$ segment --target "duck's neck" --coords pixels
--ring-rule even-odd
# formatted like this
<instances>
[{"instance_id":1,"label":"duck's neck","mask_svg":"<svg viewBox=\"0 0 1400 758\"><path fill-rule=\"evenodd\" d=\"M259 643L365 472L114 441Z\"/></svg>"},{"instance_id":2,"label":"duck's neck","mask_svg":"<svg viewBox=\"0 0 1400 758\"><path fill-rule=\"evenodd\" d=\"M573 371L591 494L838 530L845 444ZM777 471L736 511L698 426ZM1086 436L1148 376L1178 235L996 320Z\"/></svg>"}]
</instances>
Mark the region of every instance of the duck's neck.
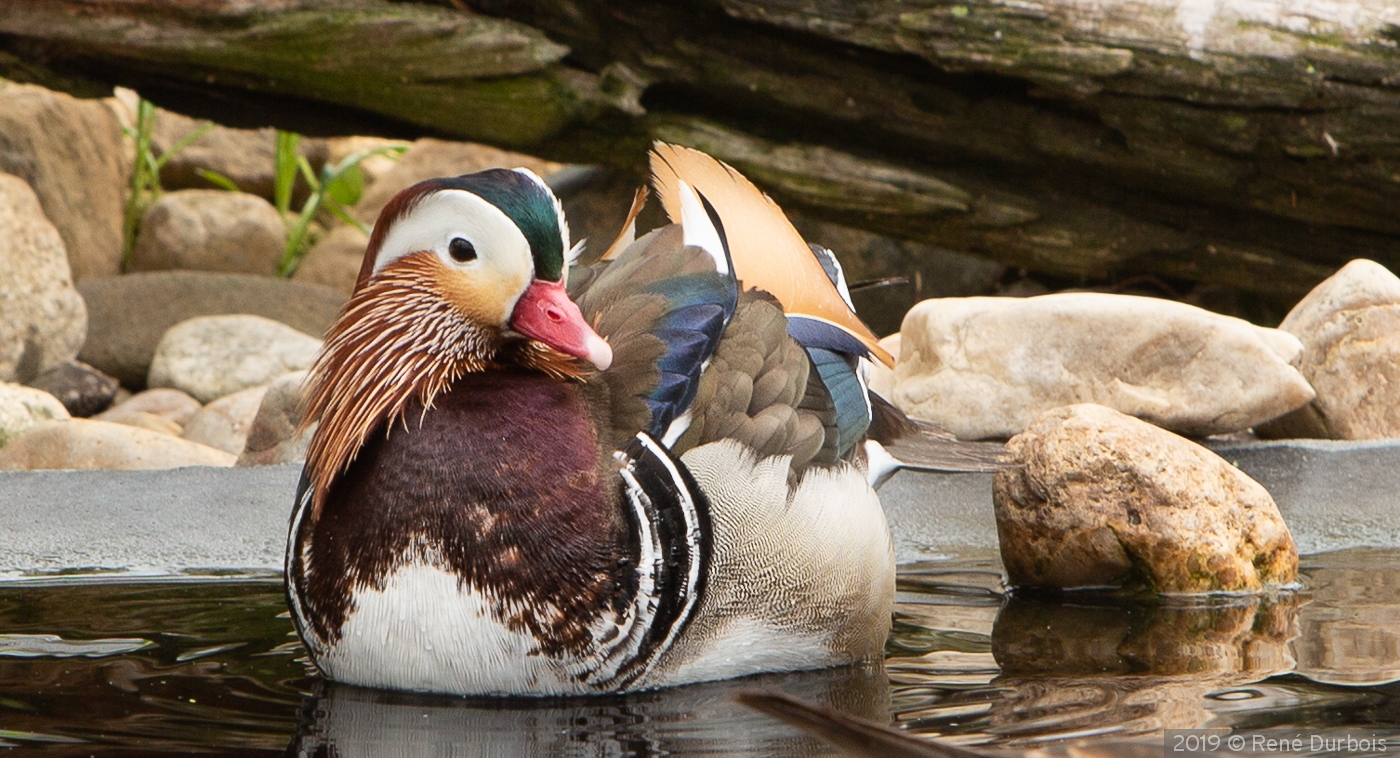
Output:
<instances>
[{"instance_id":1,"label":"duck's neck","mask_svg":"<svg viewBox=\"0 0 1400 758\"><path fill-rule=\"evenodd\" d=\"M429 562L485 593L510 613L501 621L526 626L541 644L566 649L585 643L583 622L609 603L622 570L617 559L626 546L613 495L610 457L602 453L583 385L523 369L500 369L466 374L441 393L430 410L410 400L403 425L395 424L386 435L372 434L357 459L332 486L318 530L336 531L312 542L312 563L322 581L375 586L406 562ZM321 597L344 597L348 586L324 587ZM327 629L338 628L337 618L322 620Z\"/></svg>"},{"instance_id":2,"label":"duck's neck","mask_svg":"<svg viewBox=\"0 0 1400 758\"><path fill-rule=\"evenodd\" d=\"M375 431L402 420L411 402L430 409L438 395L461 377L516 365L558 378L578 376L578 363L538 342L508 339L498 330L475 325L433 287L434 280L410 258L388 268L353 294L342 317L329 329L323 348L307 379L303 426L320 421L308 449L306 466L314 487L313 513L319 513L326 492Z\"/></svg>"}]
</instances>

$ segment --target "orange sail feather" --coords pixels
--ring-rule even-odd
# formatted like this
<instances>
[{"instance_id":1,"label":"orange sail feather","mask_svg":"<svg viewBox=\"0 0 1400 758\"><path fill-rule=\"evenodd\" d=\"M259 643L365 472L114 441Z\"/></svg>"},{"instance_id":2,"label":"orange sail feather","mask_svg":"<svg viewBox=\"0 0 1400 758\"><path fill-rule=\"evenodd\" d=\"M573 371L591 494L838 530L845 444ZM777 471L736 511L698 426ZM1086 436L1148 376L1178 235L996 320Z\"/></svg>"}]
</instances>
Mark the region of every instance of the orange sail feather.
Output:
<instances>
[{"instance_id":1,"label":"orange sail feather","mask_svg":"<svg viewBox=\"0 0 1400 758\"><path fill-rule=\"evenodd\" d=\"M678 181L685 181L711 204L723 224L737 278L745 289L763 289L778 299L788 314L818 318L840 327L862 342L878 360L892 367L894 358L878 345L878 340L843 299L810 249L779 207L736 170L706 154L693 149L657 142L650 157L655 188L671 221L680 223L681 209Z\"/></svg>"}]
</instances>

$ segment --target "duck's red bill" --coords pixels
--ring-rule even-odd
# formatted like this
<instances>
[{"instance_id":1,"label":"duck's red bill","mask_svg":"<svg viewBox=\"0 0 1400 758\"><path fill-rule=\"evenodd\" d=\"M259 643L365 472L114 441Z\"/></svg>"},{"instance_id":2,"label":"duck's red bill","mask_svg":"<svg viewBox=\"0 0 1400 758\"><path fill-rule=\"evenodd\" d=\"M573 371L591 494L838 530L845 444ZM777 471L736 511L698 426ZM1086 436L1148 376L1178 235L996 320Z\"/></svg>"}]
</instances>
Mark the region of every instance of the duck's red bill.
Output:
<instances>
[{"instance_id":1,"label":"duck's red bill","mask_svg":"<svg viewBox=\"0 0 1400 758\"><path fill-rule=\"evenodd\" d=\"M587 360L600 370L606 370L612 361L612 348L585 322L577 305L570 300L562 282L550 282L536 279L530 285L515 306L510 322L511 328L526 336L544 343L564 353Z\"/></svg>"}]
</instances>

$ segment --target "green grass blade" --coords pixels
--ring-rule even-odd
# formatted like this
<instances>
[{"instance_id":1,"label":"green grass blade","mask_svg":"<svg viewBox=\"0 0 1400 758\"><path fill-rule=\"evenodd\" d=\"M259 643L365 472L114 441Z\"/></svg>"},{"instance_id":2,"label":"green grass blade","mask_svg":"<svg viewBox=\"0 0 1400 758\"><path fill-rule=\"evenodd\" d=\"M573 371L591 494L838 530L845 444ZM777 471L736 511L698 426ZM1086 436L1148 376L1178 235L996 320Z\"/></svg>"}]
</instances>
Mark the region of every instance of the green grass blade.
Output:
<instances>
[{"instance_id":1,"label":"green grass blade","mask_svg":"<svg viewBox=\"0 0 1400 758\"><path fill-rule=\"evenodd\" d=\"M297 149L300 139L298 134L279 130L276 134L275 162L274 204L281 215L285 218L290 211L292 192L298 171Z\"/></svg>"},{"instance_id":2,"label":"green grass blade","mask_svg":"<svg viewBox=\"0 0 1400 758\"><path fill-rule=\"evenodd\" d=\"M202 169L196 169L196 174L218 187L230 191L237 192L242 190L227 176L215 171L200 168Z\"/></svg>"},{"instance_id":3,"label":"green grass blade","mask_svg":"<svg viewBox=\"0 0 1400 758\"><path fill-rule=\"evenodd\" d=\"M170 160L214 128L215 124L211 122L207 122L176 142L157 159L156 165L157 171L161 168Z\"/></svg>"}]
</instances>

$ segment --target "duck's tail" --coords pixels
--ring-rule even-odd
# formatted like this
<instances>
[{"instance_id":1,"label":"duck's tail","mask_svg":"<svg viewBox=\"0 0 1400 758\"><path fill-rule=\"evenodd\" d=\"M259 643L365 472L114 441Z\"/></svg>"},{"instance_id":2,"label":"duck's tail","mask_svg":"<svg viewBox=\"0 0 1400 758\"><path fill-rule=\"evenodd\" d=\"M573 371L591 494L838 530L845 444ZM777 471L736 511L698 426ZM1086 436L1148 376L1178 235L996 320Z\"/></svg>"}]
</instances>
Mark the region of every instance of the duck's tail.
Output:
<instances>
[{"instance_id":1,"label":"duck's tail","mask_svg":"<svg viewBox=\"0 0 1400 758\"><path fill-rule=\"evenodd\" d=\"M910 418L875 392L870 392L872 416L865 447L869 478L873 486L878 486L901 468L942 473L991 473L1015 467L1003 443L959 440L951 433L932 423Z\"/></svg>"}]
</instances>

